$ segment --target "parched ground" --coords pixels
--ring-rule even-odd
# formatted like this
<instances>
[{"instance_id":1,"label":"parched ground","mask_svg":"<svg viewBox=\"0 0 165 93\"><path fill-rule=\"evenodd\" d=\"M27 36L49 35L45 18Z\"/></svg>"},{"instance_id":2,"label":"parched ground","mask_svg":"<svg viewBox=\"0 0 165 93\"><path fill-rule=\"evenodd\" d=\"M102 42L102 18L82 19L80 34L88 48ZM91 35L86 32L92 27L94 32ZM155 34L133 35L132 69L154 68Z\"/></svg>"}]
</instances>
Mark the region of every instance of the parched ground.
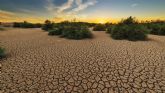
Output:
<instances>
[{"instance_id":1,"label":"parched ground","mask_svg":"<svg viewBox=\"0 0 165 93\"><path fill-rule=\"evenodd\" d=\"M8 53L8 58L0 61L1 65L1 74L0 81L1 79L0 87L2 93L71 93L69 92L78 93L120 93L165 93L165 36L159 36L151 35L149 36L150 40L148 41L142 41L134 42L123 40L119 40L119 41L111 39L107 33L103 32L93 32L94 36L94 39L76 40L69 40L55 36L48 36L46 31L45 33L39 29L11 29L9 30L0 32L0 45L3 45L6 49Z\"/></svg>"}]
</instances>

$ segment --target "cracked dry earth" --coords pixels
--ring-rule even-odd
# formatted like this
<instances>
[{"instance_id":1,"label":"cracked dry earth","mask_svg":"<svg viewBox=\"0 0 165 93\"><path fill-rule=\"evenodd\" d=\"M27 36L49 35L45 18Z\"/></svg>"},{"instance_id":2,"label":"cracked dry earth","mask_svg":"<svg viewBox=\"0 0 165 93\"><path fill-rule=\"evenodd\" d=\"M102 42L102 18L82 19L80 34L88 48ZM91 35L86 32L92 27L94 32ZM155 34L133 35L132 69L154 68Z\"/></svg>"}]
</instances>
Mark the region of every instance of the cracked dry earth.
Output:
<instances>
[{"instance_id":1,"label":"cracked dry earth","mask_svg":"<svg viewBox=\"0 0 165 93\"><path fill-rule=\"evenodd\" d=\"M55 36L48 36L46 31L45 33L39 29L11 29L7 31L0 32L0 44L4 46L7 50L8 54L8 58L1 60L1 83L0 87L2 93L71 93L69 92L76 93L165 93L165 37L152 35L149 36L150 40L148 41L140 41L134 42L123 40L114 40L109 37L109 35L104 32L93 32L94 36L94 39L76 40L69 40Z\"/></svg>"}]
</instances>

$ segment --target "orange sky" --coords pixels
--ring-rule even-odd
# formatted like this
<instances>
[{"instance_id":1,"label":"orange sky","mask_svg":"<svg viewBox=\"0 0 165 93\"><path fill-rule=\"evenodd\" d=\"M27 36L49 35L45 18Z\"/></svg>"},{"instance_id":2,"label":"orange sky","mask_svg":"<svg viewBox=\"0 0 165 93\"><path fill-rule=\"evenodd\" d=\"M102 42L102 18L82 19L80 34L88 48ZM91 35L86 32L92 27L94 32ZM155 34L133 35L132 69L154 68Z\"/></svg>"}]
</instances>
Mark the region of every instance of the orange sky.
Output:
<instances>
[{"instance_id":1,"label":"orange sky","mask_svg":"<svg viewBox=\"0 0 165 93\"><path fill-rule=\"evenodd\" d=\"M103 23L110 22L115 23L119 22L122 18L126 18L130 16L136 17L139 21L143 21L148 20L148 21L153 20L157 20L157 19L161 20L165 20L165 11L164 13L165 8L164 3L165 5L165 0L125 0L125 2L122 1L124 0L9 0L1 0L0 7L0 22L20 22L27 21L33 23L43 23L46 19L56 22L66 21L66 20L70 21L74 19L78 21L88 22L93 23Z\"/></svg>"}]
</instances>

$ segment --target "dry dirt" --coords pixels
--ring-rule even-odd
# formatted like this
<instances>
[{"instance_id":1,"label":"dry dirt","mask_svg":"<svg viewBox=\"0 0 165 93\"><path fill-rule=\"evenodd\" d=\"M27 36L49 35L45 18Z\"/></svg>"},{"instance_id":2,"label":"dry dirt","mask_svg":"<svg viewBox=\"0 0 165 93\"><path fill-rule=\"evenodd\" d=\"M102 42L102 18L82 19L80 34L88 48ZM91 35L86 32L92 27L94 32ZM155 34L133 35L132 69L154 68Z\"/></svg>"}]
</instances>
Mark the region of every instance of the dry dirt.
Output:
<instances>
[{"instance_id":1,"label":"dry dirt","mask_svg":"<svg viewBox=\"0 0 165 93\"><path fill-rule=\"evenodd\" d=\"M12 29L0 32L0 45L3 45L6 49L8 54L8 58L0 61L1 65L1 76L0 78L1 82L0 84L1 92L6 93L68 93L72 92L77 93L77 92L82 93L133 93L165 93L165 37L152 35L149 36L150 40L148 41L140 41L134 42L123 40L114 40L109 37L109 35L104 32L93 32L94 36L94 39L76 40L69 40L55 36L48 36L46 31L45 33L39 29Z\"/></svg>"}]
</instances>

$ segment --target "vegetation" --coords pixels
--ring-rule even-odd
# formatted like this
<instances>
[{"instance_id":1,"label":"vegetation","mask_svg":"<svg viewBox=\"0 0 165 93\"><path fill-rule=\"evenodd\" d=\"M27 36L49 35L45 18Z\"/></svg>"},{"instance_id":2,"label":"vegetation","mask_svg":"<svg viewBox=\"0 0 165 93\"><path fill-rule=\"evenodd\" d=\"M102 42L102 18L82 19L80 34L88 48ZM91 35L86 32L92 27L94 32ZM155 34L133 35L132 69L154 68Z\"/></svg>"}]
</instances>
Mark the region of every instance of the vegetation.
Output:
<instances>
[{"instance_id":1,"label":"vegetation","mask_svg":"<svg viewBox=\"0 0 165 93\"><path fill-rule=\"evenodd\" d=\"M154 22L152 23L148 23L146 24L150 32L150 34L159 35L165 35L165 23Z\"/></svg>"},{"instance_id":2,"label":"vegetation","mask_svg":"<svg viewBox=\"0 0 165 93\"><path fill-rule=\"evenodd\" d=\"M5 51L5 49L0 47L0 59L4 58L6 56Z\"/></svg>"},{"instance_id":3,"label":"vegetation","mask_svg":"<svg viewBox=\"0 0 165 93\"><path fill-rule=\"evenodd\" d=\"M53 29L53 25L54 25L51 21L47 20L46 20L44 25L42 26L42 30L48 31Z\"/></svg>"},{"instance_id":4,"label":"vegetation","mask_svg":"<svg viewBox=\"0 0 165 93\"><path fill-rule=\"evenodd\" d=\"M123 24L128 25L137 24L138 22L135 17L129 16L131 17L129 17L126 19L122 19L120 23L118 24Z\"/></svg>"},{"instance_id":5,"label":"vegetation","mask_svg":"<svg viewBox=\"0 0 165 93\"><path fill-rule=\"evenodd\" d=\"M92 37L92 35L88 28L89 27L81 26L67 26L63 29L62 36L70 39L77 39L90 38Z\"/></svg>"},{"instance_id":6,"label":"vegetation","mask_svg":"<svg viewBox=\"0 0 165 93\"><path fill-rule=\"evenodd\" d=\"M0 26L0 31L4 31L5 29L1 27Z\"/></svg>"},{"instance_id":7,"label":"vegetation","mask_svg":"<svg viewBox=\"0 0 165 93\"><path fill-rule=\"evenodd\" d=\"M103 24L98 24L94 26L93 30L96 31L105 31L106 30L106 26Z\"/></svg>"},{"instance_id":8,"label":"vegetation","mask_svg":"<svg viewBox=\"0 0 165 93\"><path fill-rule=\"evenodd\" d=\"M110 33L112 38L115 39L116 39L120 40L125 39L133 41L142 40L146 40L147 36L148 30L145 26L138 24L136 20L135 19L135 18L130 17L128 18L123 20L117 25L110 26L107 30L107 33Z\"/></svg>"},{"instance_id":9,"label":"vegetation","mask_svg":"<svg viewBox=\"0 0 165 93\"><path fill-rule=\"evenodd\" d=\"M51 30L50 29L48 35L61 35L62 33L62 29L56 28L55 28Z\"/></svg>"},{"instance_id":10,"label":"vegetation","mask_svg":"<svg viewBox=\"0 0 165 93\"><path fill-rule=\"evenodd\" d=\"M107 29L106 32L110 34L112 34L110 33L114 30L115 26L116 25L110 25L106 27L108 28Z\"/></svg>"},{"instance_id":11,"label":"vegetation","mask_svg":"<svg viewBox=\"0 0 165 93\"><path fill-rule=\"evenodd\" d=\"M146 40L147 36L147 30L144 26L138 25L118 25L116 26L115 26L111 33L111 37L115 39L125 39L133 41L142 40Z\"/></svg>"},{"instance_id":12,"label":"vegetation","mask_svg":"<svg viewBox=\"0 0 165 93\"><path fill-rule=\"evenodd\" d=\"M81 22L70 22L66 21L59 23L53 23L50 21L49 20L45 21L45 23L43 27L44 30L49 31L49 35L59 35L59 36L68 38L73 39L79 39L88 38L92 36L91 33L88 28L93 27L94 27L93 31L105 31L110 34L111 34L111 37L115 39L125 39L133 41L142 40L146 40L149 33L151 34L160 35L165 35L165 22L163 21L158 21L144 22L140 23L135 19L137 18L131 17L126 18L128 19L123 19L117 24L108 23L104 24L96 24Z\"/></svg>"},{"instance_id":13,"label":"vegetation","mask_svg":"<svg viewBox=\"0 0 165 93\"><path fill-rule=\"evenodd\" d=\"M33 24L25 21L23 22L14 22L13 27L24 28L38 28L42 27L42 24L36 23L38 24Z\"/></svg>"},{"instance_id":14,"label":"vegetation","mask_svg":"<svg viewBox=\"0 0 165 93\"><path fill-rule=\"evenodd\" d=\"M70 39L74 39L79 40L77 39L91 38L92 36L91 32L89 30L87 25L82 23L72 22L64 21L66 22L57 23L59 24L54 24L54 25L53 29L49 30L49 35L60 35L61 37L65 37Z\"/></svg>"}]
</instances>

